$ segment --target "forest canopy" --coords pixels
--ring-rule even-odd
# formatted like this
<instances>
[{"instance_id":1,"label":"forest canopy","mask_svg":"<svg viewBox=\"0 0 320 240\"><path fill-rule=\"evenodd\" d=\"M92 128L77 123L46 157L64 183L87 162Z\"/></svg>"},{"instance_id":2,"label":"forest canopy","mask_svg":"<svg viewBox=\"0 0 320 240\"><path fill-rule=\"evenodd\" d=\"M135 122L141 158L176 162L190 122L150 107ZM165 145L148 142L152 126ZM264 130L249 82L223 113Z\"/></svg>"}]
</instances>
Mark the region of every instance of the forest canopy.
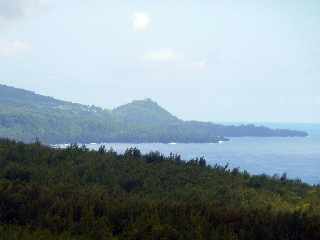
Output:
<instances>
[{"instance_id":1,"label":"forest canopy","mask_svg":"<svg viewBox=\"0 0 320 240\"><path fill-rule=\"evenodd\" d=\"M164 156L158 152L143 154L136 148L129 149L121 155L102 146L98 151L92 151L83 146L74 144L65 149L55 149L42 145L38 142L31 144L26 144L3 139L0 143L0 239L12 240L25 239L147 239L179 239L183 240L206 239L258 240L284 239L320 239L320 187L307 185L299 180L289 180L285 175L272 177L265 175L255 176L238 169L231 169L227 166L208 166L204 158L193 159L188 161L182 160L179 155Z\"/></svg>"}]
</instances>

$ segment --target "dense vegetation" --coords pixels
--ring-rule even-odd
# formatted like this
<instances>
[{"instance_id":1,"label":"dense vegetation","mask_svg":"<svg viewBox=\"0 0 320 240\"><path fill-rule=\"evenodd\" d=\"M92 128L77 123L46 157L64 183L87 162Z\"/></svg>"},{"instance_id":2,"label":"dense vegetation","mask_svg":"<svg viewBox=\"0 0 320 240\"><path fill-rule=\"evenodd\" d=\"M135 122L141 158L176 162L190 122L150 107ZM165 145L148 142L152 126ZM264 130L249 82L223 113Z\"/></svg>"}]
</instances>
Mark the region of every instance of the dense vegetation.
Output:
<instances>
[{"instance_id":1,"label":"dense vegetation","mask_svg":"<svg viewBox=\"0 0 320 240\"><path fill-rule=\"evenodd\" d=\"M111 111L92 106L88 106L57 100L53 98L42 96L28 91L0 85L0 137L10 138L27 142L32 142L37 138L46 143L61 143L80 142L84 143L95 142L207 142L215 142L226 139L218 136L230 137L235 136L307 136L304 132L285 130L274 130L264 127L258 127L253 125L233 126L225 126L216 124L192 121L183 121L175 117L155 103L149 99L140 101L135 101L129 104L117 108Z\"/></svg>"},{"instance_id":2,"label":"dense vegetation","mask_svg":"<svg viewBox=\"0 0 320 240\"><path fill-rule=\"evenodd\" d=\"M72 145L66 149L55 149L44 146L37 142L28 145L7 140L0 140L0 240L41 239L49 240L76 239L84 240L93 239L168 239L195 240L199 239L260 240L307 240L320 239L320 189L303 183L298 180L287 180L286 175L270 177L266 176L252 176L237 169L228 169L228 166L208 166L203 158L183 162L178 155L163 156L155 151L143 156L138 149L128 149L123 155L102 147L97 151L90 151L83 146Z\"/></svg>"}]
</instances>

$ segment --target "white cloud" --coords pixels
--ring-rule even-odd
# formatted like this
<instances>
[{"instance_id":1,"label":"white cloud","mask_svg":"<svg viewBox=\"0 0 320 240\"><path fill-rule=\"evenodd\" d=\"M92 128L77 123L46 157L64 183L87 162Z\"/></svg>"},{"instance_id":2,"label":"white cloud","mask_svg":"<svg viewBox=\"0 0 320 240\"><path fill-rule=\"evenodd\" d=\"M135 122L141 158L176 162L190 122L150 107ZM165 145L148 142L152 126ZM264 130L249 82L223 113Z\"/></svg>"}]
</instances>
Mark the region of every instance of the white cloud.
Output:
<instances>
[{"instance_id":1,"label":"white cloud","mask_svg":"<svg viewBox=\"0 0 320 240\"><path fill-rule=\"evenodd\" d=\"M133 30L137 32L144 32L148 30L150 26L151 20L147 13L138 12L140 13L134 13L133 18Z\"/></svg>"},{"instance_id":2,"label":"white cloud","mask_svg":"<svg viewBox=\"0 0 320 240\"><path fill-rule=\"evenodd\" d=\"M194 62L192 63L192 67L199 70L203 70L207 68L207 62L206 60L202 60L200 61Z\"/></svg>"},{"instance_id":3,"label":"white cloud","mask_svg":"<svg viewBox=\"0 0 320 240\"><path fill-rule=\"evenodd\" d=\"M0 41L0 57L11 57L26 53L27 51L28 53L31 49L31 45L29 43L22 41L14 40L16 41Z\"/></svg>"},{"instance_id":4,"label":"white cloud","mask_svg":"<svg viewBox=\"0 0 320 240\"><path fill-rule=\"evenodd\" d=\"M167 63L175 63L177 67L178 66L184 69L187 69L197 71L203 71L207 69L208 65L208 63L206 59L202 59L197 61L191 61L188 57L181 53L179 53L173 49L169 48L164 48L166 49L160 49L147 52L143 55L143 60L148 62Z\"/></svg>"},{"instance_id":5,"label":"white cloud","mask_svg":"<svg viewBox=\"0 0 320 240\"><path fill-rule=\"evenodd\" d=\"M147 52L144 56L144 60L150 61L161 62L170 62L178 60L179 56L178 55L174 50L170 49L161 49L159 50Z\"/></svg>"},{"instance_id":6,"label":"white cloud","mask_svg":"<svg viewBox=\"0 0 320 240\"><path fill-rule=\"evenodd\" d=\"M47 6L48 2L48 0L0 0L0 20L12 20L17 18L29 16L33 14L33 13L43 9Z\"/></svg>"}]
</instances>

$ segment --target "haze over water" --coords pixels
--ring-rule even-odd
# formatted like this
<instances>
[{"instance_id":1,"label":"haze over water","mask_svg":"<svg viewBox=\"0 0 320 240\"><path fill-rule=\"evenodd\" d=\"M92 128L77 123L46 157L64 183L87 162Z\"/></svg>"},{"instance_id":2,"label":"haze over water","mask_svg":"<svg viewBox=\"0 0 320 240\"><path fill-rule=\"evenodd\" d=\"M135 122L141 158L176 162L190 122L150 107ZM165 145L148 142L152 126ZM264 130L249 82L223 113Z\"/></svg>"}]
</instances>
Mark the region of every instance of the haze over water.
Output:
<instances>
[{"instance_id":1,"label":"haze over water","mask_svg":"<svg viewBox=\"0 0 320 240\"><path fill-rule=\"evenodd\" d=\"M213 165L217 163L224 165L228 163L231 168L239 167L242 170L246 170L252 174L260 174L265 173L269 175L287 173L288 177L293 179L298 178L310 184L320 184L320 125L298 124L300 125L287 125L287 127L309 131L310 136L305 138L258 138L254 137L236 138L232 138L230 142L225 142L221 144L172 144L150 143L135 144L109 143L104 144L108 148L112 148L118 152L122 152L129 147L137 147L143 152L158 151L166 155L170 154L171 152L181 154L182 158L188 160L192 158L203 156L206 158L208 164ZM98 149L101 144L91 144L87 145L91 149ZM275 127L281 125L272 125ZM282 123L281 127L285 126Z\"/></svg>"}]
</instances>

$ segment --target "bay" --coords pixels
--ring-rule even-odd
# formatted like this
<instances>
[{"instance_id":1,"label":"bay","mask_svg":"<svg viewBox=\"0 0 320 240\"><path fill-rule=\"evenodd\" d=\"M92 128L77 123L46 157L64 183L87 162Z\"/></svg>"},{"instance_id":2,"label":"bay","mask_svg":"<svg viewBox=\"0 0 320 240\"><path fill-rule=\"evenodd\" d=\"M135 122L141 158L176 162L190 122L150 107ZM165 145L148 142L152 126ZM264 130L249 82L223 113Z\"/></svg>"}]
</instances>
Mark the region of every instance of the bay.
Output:
<instances>
[{"instance_id":1,"label":"bay","mask_svg":"<svg viewBox=\"0 0 320 240\"><path fill-rule=\"evenodd\" d=\"M299 179L310 184L320 184L320 125L303 124L289 125L280 124L283 127L308 131L310 136L303 138L290 138L269 137L271 138L255 137L231 138L229 142L225 142L218 144L214 143L198 144L186 144L178 143L174 144L152 143L143 143L139 144L125 143L97 143L87 144L87 148L97 150L101 145L105 145L107 149L113 148L116 151L122 153L128 148L133 147L140 149L143 153L147 153L151 151L158 151L166 155L173 153L181 155L182 159L187 160L197 157L203 156L210 165L218 164L223 165L229 164L229 168L239 168L247 171L252 174L266 174L270 175L286 173L289 178L294 179ZM272 123L271 127L278 127Z\"/></svg>"}]
</instances>

